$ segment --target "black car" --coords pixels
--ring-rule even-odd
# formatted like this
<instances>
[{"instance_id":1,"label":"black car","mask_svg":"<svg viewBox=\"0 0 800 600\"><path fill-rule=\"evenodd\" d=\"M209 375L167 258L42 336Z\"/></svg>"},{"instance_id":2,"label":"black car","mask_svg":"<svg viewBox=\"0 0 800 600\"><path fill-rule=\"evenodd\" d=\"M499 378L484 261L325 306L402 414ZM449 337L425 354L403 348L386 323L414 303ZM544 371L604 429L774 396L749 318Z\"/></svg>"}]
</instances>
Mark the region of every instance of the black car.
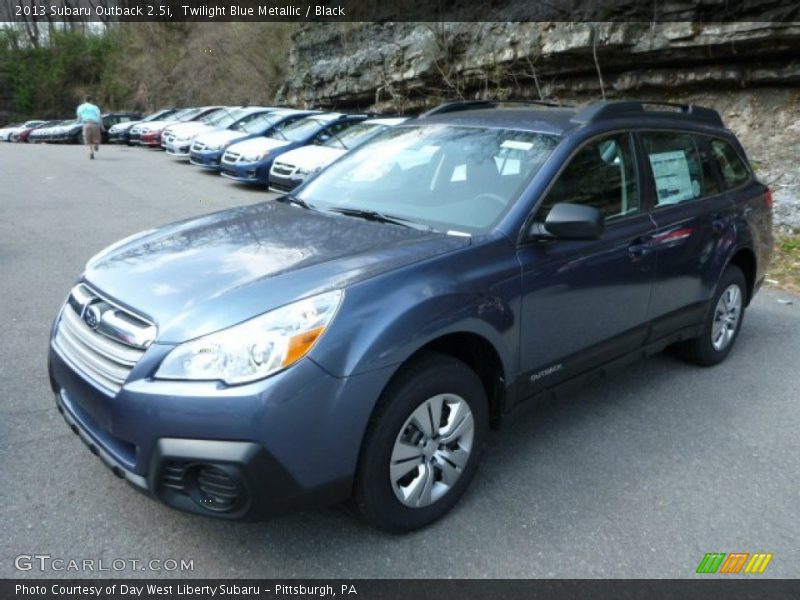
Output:
<instances>
[{"instance_id":1,"label":"black car","mask_svg":"<svg viewBox=\"0 0 800 600\"><path fill-rule=\"evenodd\" d=\"M141 114L134 112L111 112L102 114L102 143L109 143L109 129L113 126L122 123L141 121ZM57 141L74 144L82 143L83 139L82 124L76 123L73 127L63 133Z\"/></svg>"}]
</instances>

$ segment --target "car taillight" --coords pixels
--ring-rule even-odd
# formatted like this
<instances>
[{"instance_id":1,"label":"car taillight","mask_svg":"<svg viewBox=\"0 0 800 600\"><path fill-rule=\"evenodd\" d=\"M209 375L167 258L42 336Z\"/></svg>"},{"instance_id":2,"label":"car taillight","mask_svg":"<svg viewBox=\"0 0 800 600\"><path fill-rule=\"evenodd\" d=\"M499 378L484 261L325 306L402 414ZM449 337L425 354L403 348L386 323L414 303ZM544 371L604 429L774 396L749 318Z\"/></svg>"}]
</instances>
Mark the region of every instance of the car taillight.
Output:
<instances>
[{"instance_id":1,"label":"car taillight","mask_svg":"<svg viewBox=\"0 0 800 600\"><path fill-rule=\"evenodd\" d=\"M764 195L764 201L766 205L769 209L773 209L773 196L771 191L768 187Z\"/></svg>"}]
</instances>

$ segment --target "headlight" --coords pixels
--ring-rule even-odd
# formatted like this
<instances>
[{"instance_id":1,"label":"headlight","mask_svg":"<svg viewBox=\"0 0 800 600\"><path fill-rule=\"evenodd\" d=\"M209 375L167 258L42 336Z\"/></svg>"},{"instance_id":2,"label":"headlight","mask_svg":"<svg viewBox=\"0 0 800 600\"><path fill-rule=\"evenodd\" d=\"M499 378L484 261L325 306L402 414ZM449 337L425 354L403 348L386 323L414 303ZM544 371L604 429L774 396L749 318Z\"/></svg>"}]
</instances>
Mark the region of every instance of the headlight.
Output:
<instances>
[{"instance_id":1,"label":"headlight","mask_svg":"<svg viewBox=\"0 0 800 600\"><path fill-rule=\"evenodd\" d=\"M293 364L306 355L323 334L335 315L343 295L342 290L335 290L295 302L229 328L177 346L165 357L156 374L156 378L186 380L221 380L229 384L245 383L264 378Z\"/></svg>"},{"instance_id":2,"label":"headlight","mask_svg":"<svg viewBox=\"0 0 800 600\"><path fill-rule=\"evenodd\" d=\"M269 156L269 151L265 151L257 154L247 155L243 155L242 160L250 162L254 162L259 161Z\"/></svg>"}]
</instances>

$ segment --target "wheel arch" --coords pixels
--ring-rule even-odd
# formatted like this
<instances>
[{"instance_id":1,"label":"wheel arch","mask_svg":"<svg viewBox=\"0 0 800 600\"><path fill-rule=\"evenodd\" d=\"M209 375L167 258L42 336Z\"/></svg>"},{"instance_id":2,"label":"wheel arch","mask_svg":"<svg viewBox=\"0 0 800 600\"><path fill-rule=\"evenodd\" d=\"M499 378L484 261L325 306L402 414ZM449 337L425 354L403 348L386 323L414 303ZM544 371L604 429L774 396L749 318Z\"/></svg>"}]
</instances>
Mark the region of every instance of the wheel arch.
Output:
<instances>
[{"instance_id":1,"label":"wheel arch","mask_svg":"<svg viewBox=\"0 0 800 600\"><path fill-rule=\"evenodd\" d=\"M732 254L726 266L731 265L735 265L741 270L745 277L747 289L746 290L747 294L745 306L749 305L750 301L753 296L756 281L757 267L756 257L754 252L750 247L738 247Z\"/></svg>"},{"instance_id":2,"label":"wheel arch","mask_svg":"<svg viewBox=\"0 0 800 600\"><path fill-rule=\"evenodd\" d=\"M469 331L457 331L443 334L424 343L399 364L395 372L389 380L391 382L404 367L428 352L434 352L454 358L464 363L473 370L481 381L489 403L489 411L492 428L498 428L508 394L508 373L498 350L485 336Z\"/></svg>"}]
</instances>

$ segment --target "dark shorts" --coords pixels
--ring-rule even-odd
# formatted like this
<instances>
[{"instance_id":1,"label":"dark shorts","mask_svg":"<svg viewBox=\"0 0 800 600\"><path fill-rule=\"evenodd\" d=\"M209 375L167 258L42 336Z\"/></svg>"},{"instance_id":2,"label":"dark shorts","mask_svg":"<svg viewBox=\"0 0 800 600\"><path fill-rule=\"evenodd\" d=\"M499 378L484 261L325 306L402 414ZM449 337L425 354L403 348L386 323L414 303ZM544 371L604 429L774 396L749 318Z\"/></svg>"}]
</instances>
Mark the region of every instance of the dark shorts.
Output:
<instances>
[{"instance_id":1,"label":"dark shorts","mask_svg":"<svg viewBox=\"0 0 800 600\"><path fill-rule=\"evenodd\" d=\"M98 124L92 123L85 123L83 127L83 131L84 143L94 145L101 143L101 130Z\"/></svg>"}]
</instances>

